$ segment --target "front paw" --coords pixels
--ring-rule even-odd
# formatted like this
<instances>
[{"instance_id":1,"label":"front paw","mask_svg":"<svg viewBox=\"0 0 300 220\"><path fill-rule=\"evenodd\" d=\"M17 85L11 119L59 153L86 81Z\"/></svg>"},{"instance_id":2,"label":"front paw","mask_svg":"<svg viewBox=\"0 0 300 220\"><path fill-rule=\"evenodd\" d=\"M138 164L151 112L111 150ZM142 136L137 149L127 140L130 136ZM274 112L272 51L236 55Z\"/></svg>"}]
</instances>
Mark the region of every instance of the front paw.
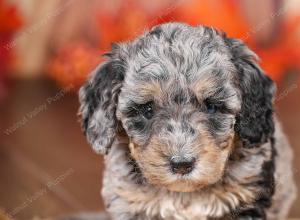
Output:
<instances>
[{"instance_id":1,"label":"front paw","mask_svg":"<svg viewBox=\"0 0 300 220\"><path fill-rule=\"evenodd\" d=\"M234 219L241 220L265 220L266 218L264 210L256 208L252 208L254 209L249 209L241 211Z\"/></svg>"}]
</instances>

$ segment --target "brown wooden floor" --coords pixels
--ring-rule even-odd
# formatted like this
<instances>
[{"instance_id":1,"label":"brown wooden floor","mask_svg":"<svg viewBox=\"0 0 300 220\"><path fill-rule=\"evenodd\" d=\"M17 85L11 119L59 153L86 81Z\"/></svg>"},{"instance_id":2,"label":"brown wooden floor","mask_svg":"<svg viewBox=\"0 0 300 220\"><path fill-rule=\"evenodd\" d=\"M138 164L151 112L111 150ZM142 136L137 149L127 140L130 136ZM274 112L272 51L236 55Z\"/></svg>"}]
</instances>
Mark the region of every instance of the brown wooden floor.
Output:
<instances>
[{"instance_id":1,"label":"brown wooden floor","mask_svg":"<svg viewBox=\"0 0 300 220\"><path fill-rule=\"evenodd\" d=\"M81 133L76 114L78 107L77 94L67 94L51 104L47 103L47 99L56 95L60 90L54 85L44 80L27 82L18 82L11 88L10 95L4 103L0 103L0 191L0 206L17 219L29 219L37 215L44 217L83 211L95 211L104 209L100 196L101 182L101 172L103 165L101 157L94 154L86 142L84 137ZM291 89L294 84L288 83L281 86L280 93L282 98L276 100L277 110L280 118L294 148L296 158L295 163L295 171L300 167L300 160L296 157L300 155L300 87ZM291 212L292 217L300 217L300 200L298 199ZM19 127L9 135L5 134L6 129L14 125ZM295 176L298 186L300 186L300 176L298 172ZM29 114L36 108L36 115L30 118ZM286 95L283 91L288 91Z\"/></svg>"}]
</instances>

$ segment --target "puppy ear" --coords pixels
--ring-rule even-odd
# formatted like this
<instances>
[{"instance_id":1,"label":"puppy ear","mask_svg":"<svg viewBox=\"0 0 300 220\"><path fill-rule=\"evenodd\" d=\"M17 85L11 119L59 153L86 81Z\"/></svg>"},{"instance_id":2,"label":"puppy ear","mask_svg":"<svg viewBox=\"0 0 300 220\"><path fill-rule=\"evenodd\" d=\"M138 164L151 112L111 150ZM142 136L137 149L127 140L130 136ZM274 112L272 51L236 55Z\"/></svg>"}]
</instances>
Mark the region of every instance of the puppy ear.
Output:
<instances>
[{"instance_id":1,"label":"puppy ear","mask_svg":"<svg viewBox=\"0 0 300 220\"><path fill-rule=\"evenodd\" d=\"M115 113L116 113L116 107L120 90L124 76L124 67L120 61L109 61L99 66L93 71L91 76L84 86L80 89L79 94L80 107L79 114L81 115L82 127L88 141L92 146L96 153L107 154L110 147L115 137L118 124Z\"/></svg>"},{"instance_id":2,"label":"puppy ear","mask_svg":"<svg viewBox=\"0 0 300 220\"><path fill-rule=\"evenodd\" d=\"M240 89L242 102L241 110L236 119L235 130L244 143L245 147L254 147L266 142L271 138L274 132L273 111L273 99L276 89L272 80L267 76L264 73L257 63L257 55L246 46L239 40L227 38L225 36L225 41L230 48L232 56L232 60L238 72L237 81L237 85Z\"/></svg>"}]
</instances>

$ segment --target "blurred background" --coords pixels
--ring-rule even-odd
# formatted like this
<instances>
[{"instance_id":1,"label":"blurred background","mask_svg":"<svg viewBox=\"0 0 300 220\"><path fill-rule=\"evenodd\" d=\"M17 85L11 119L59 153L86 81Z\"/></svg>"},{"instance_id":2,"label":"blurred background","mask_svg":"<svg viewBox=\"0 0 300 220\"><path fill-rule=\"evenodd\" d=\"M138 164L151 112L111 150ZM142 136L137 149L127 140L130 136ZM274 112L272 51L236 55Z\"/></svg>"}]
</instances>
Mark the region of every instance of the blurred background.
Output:
<instances>
[{"instance_id":1,"label":"blurred background","mask_svg":"<svg viewBox=\"0 0 300 220\"><path fill-rule=\"evenodd\" d=\"M202 24L218 28L226 32L229 36L243 39L261 58L261 64L268 74L279 85L275 104L277 113L294 149L294 176L300 187L300 160L300 97L300 0L292 0L150 0L49 0L45 1L33 0L0 0L0 175L0 219L32 219L36 217L50 217L85 211L89 212L103 210L103 203L100 196L101 180L103 165L102 158L92 152L81 132L77 116L78 104L77 92L91 70L103 59L101 55L109 50L111 43L129 40L140 34L145 30L157 24L172 21L185 22L192 25ZM299 197L289 214L293 218L300 219L300 202Z\"/></svg>"}]
</instances>

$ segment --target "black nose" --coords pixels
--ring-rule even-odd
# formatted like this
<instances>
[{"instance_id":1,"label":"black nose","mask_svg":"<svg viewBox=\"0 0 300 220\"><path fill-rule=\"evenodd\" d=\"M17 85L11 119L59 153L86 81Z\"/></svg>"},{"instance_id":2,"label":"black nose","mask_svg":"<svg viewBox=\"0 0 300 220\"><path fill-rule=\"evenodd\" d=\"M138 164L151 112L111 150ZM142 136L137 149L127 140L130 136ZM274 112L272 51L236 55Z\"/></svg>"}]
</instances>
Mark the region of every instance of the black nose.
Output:
<instances>
[{"instance_id":1,"label":"black nose","mask_svg":"<svg viewBox=\"0 0 300 220\"><path fill-rule=\"evenodd\" d=\"M182 175L190 173L193 169L194 168L195 158L185 158L177 157L173 157L170 159L170 163L173 174L174 173L182 174Z\"/></svg>"}]
</instances>

